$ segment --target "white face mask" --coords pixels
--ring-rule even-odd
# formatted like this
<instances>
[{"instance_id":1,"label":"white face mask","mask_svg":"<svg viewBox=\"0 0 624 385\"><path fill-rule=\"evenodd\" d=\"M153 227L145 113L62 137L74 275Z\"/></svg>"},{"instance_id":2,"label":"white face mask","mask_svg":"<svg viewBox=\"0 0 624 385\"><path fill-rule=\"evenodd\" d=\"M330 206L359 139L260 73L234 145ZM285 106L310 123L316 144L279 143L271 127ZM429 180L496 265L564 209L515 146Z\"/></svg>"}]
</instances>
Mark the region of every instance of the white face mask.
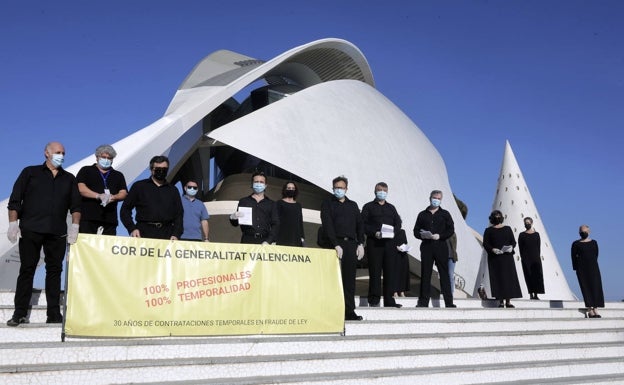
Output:
<instances>
[{"instance_id":1,"label":"white face mask","mask_svg":"<svg viewBox=\"0 0 624 385\"><path fill-rule=\"evenodd\" d=\"M100 158L98 159L98 163L103 169L107 169L111 167L112 165L112 159Z\"/></svg>"},{"instance_id":2,"label":"white face mask","mask_svg":"<svg viewBox=\"0 0 624 385\"><path fill-rule=\"evenodd\" d=\"M188 186L185 190L187 195L193 197L197 194L198 190L197 188L189 187Z\"/></svg>"},{"instance_id":3,"label":"white face mask","mask_svg":"<svg viewBox=\"0 0 624 385\"><path fill-rule=\"evenodd\" d=\"M52 165L56 168L60 167L63 164L64 160L64 155L62 154L52 154L50 161L51 161Z\"/></svg>"},{"instance_id":4,"label":"white face mask","mask_svg":"<svg viewBox=\"0 0 624 385\"><path fill-rule=\"evenodd\" d=\"M431 206L435 207L439 207L441 203L441 200L436 198L432 198L431 201Z\"/></svg>"}]
</instances>

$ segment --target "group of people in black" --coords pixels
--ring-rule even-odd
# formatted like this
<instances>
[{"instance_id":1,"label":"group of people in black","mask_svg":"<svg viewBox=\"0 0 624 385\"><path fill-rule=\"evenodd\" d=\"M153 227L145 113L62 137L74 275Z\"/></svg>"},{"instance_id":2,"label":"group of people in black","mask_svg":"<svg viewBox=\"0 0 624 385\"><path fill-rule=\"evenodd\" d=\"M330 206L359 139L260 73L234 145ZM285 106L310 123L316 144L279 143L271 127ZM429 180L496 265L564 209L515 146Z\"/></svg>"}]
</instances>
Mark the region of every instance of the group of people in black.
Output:
<instances>
[{"instance_id":1,"label":"group of people in black","mask_svg":"<svg viewBox=\"0 0 624 385\"><path fill-rule=\"evenodd\" d=\"M163 239L208 241L208 213L202 201L194 199L199 187L195 180L186 181L182 198L176 187L166 181L170 163L166 156L154 156L149 163L150 177L136 182L129 191L123 174L111 167L117 152L109 145L101 145L95 150L96 163L80 169L76 177L62 168L65 154L65 147L60 142L50 142L44 148L44 164L24 168L15 182L8 204L9 227L6 235L13 244L19 240L20 268L16 285L14 314L6 325L13 326L29 322L27 315L31 300L35 270L43 249L46 267L45 289L47 302L47 323L62 323L60 308L61 274L66 245L75 243L79 232L114 236L118 225L117 204L123 202L119 212L120 219L130 236ZM397 209L387 201L388 185L381 181L374 186L375 199L365 204L360 212L358 205L347 197L348 179L342 175L332 180L332 197L322 203L320 216L324 247L333 248L340 260L345 308L345 320L363 320L355 311L355 281L358 262L367 256L369 275L368 304L373 307L380 306L381 298L385 307L401 307L394 298L409 290L409 275L407 238ZM264 195L268 178L260 171L252 175L252 194L239 200L237 210L230 215L230 223L241 228L241 243L305 246L302 207L296 200L299 192L297 185L290 180L282 187L282 199L275 202ZM417 307L428 307L431 295L431 280L434 262L438 270L445 307L453 308L453 267L456 260L454 223L450 213L441 207L442 192L434 189L429 196L430 205L419 213L412 232L420 241L421 271L420 293ZM483 244L487 254L492 295L500 301L500 307L513 307L509 299L522 297L513 257L516 242L510 228L503 225L503 214L496 209L490 216L491 226L484 231ZM589 238L589 227L584 225L578 230L581 238L572 245L572 260L590 318L599 318L596 307L605 307L598 263L598 247L596 241ZM532 300L544 291L539 235L532 227L532 218L524 218L526 230L518 240L525 278ZM71 225L67 225L67 212L71 213Z\"/></svg>"}]
</instances>

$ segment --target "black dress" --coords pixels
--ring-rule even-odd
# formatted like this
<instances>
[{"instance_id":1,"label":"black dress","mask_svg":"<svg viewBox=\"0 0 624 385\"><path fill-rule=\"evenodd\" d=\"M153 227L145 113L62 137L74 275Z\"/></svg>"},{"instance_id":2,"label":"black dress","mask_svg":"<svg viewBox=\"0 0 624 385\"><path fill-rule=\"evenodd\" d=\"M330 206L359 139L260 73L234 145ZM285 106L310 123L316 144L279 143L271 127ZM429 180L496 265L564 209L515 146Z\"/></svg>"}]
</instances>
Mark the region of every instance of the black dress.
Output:
<instances>
[{"instance_id":1,"label":"black dress","mask_svg":"<svg viewBox=\"0 0 624 385\"><path fill-rule=\"evenodd\" d=\"M600 270L598 264L598 245L596 241L592 240L585 242L578 240L573 242L571 249L572 265L576 273L586 307L604 307L604 298Z\"/></svg>"},{"instance_id":2,"label":"black dress","mask_svg":"<svg viewBox=\"0 0 624 385\"><path fill-rule=\"evenodd\" d=\"M522 266L525 280L529 293L543 294L545 292L544 287L542 262L541 259L541 240L538 232L529 233L523 232L518 235L518 245L521 258Z\"/></svg>"},{"instance_id":3,"label":"black dress","mask_svg":"<svg viewBox=\"0 0 624 385\"><path fill-rule=\"evenodd\" d=\"M297 202L291 203L280 200L276 202L280 225L276 243L278 245L291 246L295 246L299 247L303 246L302 241L304 237L302 209L301 204Z\"/></svg>"},{"instance_id":4,"label":"black dress","mask_svg":"<svg viewBox=\"0 0 624 385\"><path fill-rule=\"evenodd\" d=\"M509 226L504 226L499 228L493 227L486 228L483 238L483 245L488 254L488 263L490 283L493 298L501 299L521 298L522 294L518 279L514 258L513 251L501 254L497 254L493 253L492 249L502 249L503 246L508 245L515 247L516 243L512 230Z\"/></svg>"}]
</instances>

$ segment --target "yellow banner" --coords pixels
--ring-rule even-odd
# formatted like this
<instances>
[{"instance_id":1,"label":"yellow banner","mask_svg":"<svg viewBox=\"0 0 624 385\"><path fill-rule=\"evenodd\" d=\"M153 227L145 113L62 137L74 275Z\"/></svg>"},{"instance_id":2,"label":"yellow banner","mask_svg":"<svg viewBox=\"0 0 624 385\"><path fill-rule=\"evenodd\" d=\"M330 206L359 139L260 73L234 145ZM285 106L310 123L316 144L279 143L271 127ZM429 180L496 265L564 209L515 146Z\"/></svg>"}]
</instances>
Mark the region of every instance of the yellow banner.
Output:
<instances>
[{"instance_id":1,"label":"yellow banner","mask_svg":"<svg viewBox=\"0 0 624 385\"><path fill-rule=\"evenodd\" d=\"M344 331L344 302L338 260L334 250L289 247L159 240L153 239L81 234L69 251L67 301L64 332L70 336L130 337L218 335L317 333L335 333Z\"/></svg>"}]
</instances>

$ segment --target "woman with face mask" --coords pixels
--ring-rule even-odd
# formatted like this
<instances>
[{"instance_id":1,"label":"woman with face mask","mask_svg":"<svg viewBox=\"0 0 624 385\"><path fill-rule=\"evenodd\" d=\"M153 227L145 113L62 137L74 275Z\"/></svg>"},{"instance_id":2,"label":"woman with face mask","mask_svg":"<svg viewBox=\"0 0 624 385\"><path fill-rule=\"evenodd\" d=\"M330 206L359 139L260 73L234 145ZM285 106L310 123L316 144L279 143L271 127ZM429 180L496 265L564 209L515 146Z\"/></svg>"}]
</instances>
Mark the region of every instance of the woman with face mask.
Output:
<instances>
[{"instance_id":1,"label":"woman with face mask","mask_svg":"<svg viewBox=\"0 0 624 385\"><path fill-rule=\"evenodd\" d=\"M282 189L282 199L276 202L280 225L276 243L278 245L304 247L304 233L303 224L302 207L300 203L296 201L299 192L297 186L294 182L290 181L285 183Z\"/></svg>"},{"instance_id":2,"label":"woman with face mask","mask_svg":"<svg viewBox=\"0 0 624 385\"><path fill-rule=\"evenodd\" d=\"M486 229L483 236L483 245L488 254L488 265L491 291L493 297L499 300L499 307L515 308L510 301L511 298L521 298L522 294L519 283L514 258L514 248L516 244L515 238L510 227L503 225L503 214L498 210L494 210L489 217L491 226Z\"/></svg>"},{"instance_id":3,"label":"woman with face mask","mask_svg":"<svg viewBox=\"0 0 624 385\"><path fill-rule=\"evenodd\" d=\"M519 234L518 239L518 245L522 263L522 267L525 280L531 299L535 300L539 300L538 294L544 294L544 290L543 271L541 259L541 241L539 233L534 230L533 225L533 220L529 217L524 217L524 224L526 231Z\"/></svg>"},{"instance_id":4,"label":"woman with face mask","mask_svg":"<svg viewBox=\"0 0 624 385\"><path fill-rule=\"evenodd\" d=\"M598 264L598 256L599 252L597 242L589 237L590 229L586 224L579 227L579 233L580 239L573 242L571 249L572 265L576 273L587 311L587 317L592 318L601 318L596 309L598 307L604 307L604 297L600 270Z\"/></svg>"}]
</instances>

